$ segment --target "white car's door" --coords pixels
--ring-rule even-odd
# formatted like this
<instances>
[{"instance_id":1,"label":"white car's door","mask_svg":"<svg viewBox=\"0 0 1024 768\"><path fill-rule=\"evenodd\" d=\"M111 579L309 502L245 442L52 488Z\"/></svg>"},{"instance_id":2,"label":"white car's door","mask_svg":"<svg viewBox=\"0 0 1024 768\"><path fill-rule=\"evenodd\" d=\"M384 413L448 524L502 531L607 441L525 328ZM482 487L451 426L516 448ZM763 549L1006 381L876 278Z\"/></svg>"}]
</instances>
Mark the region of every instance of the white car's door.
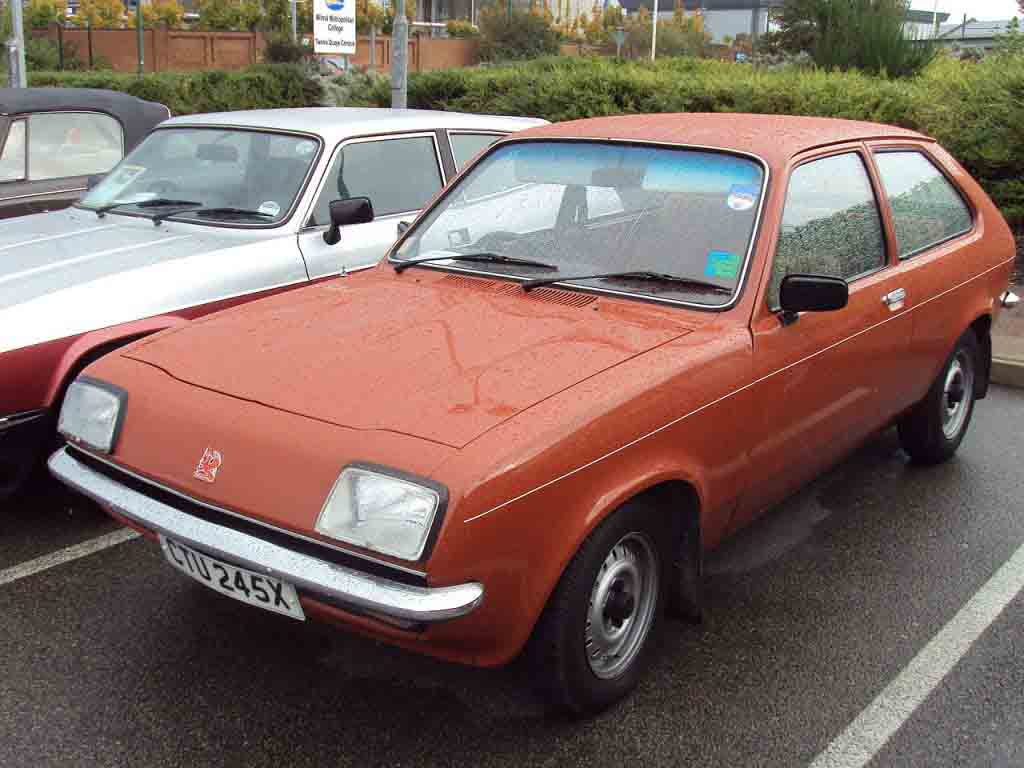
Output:
<instances>
[{"instance_id":1,"label":"white car's door","mask_svg":"<svg viewBox=\"0 0 1024 768\"><path fill-rule=\"evenodd\" d=\"M377 263L396 238L398 222L415 218L419 210L444 186L445 178L436 134L431 131L351 139L341 143L335 151L299 237L299 245L312 280ZM323 238L329 224L329 204L332 200L361 196L369 197L376 217L373 222L343 227L339 244L328 245Z\"/></svg>"}]
</instances>

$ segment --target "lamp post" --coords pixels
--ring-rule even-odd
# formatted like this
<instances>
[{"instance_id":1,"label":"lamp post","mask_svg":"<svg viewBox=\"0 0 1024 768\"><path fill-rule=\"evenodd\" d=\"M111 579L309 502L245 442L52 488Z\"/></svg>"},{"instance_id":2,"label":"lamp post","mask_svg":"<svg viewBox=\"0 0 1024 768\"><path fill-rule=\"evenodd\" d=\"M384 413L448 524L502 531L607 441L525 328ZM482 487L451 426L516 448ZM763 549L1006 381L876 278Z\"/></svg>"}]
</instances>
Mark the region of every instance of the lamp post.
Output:
<instances>
[{"instance_id":1,"label":"lamp post","mask_svg":"<svg viewBox=\"0 0 1024 768\"><path fill-rule=\"evenodd\" d=\"M392 61L391 76L392 82L391 105L392 109L405 109L407 105L408 36L408 24L405 11L405 0L395 0L395 16L392 34Z\"/></svg>"},{"instance_id":2,"label":"lamp post","mask_svg":"<svg viewBox=\"0 0 1024 768\"><path fill-rule=\"evenodd\" d=\"M651 62L655 61L656 56L657 34L657 28L659 8L658 0L653 0L652 36L651 39Z\"/></svg>"},{"instance_id":3,"label":"lamp post","mask_svg":"<svg viewBox=\"0 0 1024 768\"><path fill-rule=\"evenodd\" d=\"M13 0L10 2L12 23L12 36L8 41L9 81L10 87L27 88L27 75L25 55L24 30L22 15L22 0Z\"/></svg>"}]
</instances>

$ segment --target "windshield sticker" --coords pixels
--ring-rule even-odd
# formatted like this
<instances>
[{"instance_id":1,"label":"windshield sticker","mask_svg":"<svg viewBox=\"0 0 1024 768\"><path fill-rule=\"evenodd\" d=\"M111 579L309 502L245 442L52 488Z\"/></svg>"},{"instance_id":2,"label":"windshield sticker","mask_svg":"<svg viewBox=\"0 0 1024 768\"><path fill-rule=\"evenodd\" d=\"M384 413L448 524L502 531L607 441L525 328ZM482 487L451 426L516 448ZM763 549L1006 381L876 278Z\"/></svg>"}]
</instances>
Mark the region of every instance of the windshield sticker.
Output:
<instances>
[{"instance_id":1,"label":"windshield sticker","mask_svg":"<svg viewBox=\"0 0 1024 768\"><path fill-rule=\"evenodd\" d=\"M724 251L711 251L708 256L705 272L706 277L725 279L734 279L738 274L740 266L740 257L736 254Z\"/></svg>"},{"instance_id":2,"label":"windshield sticker","mask_svg":"<svg viewBox=\"0 0 1024 768\"><path fill-rule=\"evenodd\" d=\"M736 184L731 187L727 200L727 204L729 208L735 211L747 211L751 209L756 205L759 195L759 189L754 185Z\"/></svg>"},{"instance_id":3,"label":"windshield sticker","mask_svg":"<svg viewBox=\"0 0 1024 768\"><path fill-rule=\"evenodd\" d=\"M259 213L266 214L275 217L280 213L281 208L279 204L274 201L264 201L258 208Z\"/></svg>"}]
</instances>

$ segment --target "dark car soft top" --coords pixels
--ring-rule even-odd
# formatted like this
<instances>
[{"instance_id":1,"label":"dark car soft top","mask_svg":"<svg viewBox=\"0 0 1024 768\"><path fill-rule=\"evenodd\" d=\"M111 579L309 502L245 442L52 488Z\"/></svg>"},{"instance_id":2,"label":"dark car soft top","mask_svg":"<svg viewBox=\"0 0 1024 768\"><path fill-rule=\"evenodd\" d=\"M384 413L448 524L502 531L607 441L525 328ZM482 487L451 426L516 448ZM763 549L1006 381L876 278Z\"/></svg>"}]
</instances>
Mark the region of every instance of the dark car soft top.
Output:
<instances>
[{"instance_id":1,"label":"dark car soft top","mask_svg":"<svg viewBox=\"0 0 1024 768\"><path fill-rule=\"evenodd\" d=\"M128 149L134 146L159 123L170 116L168 108L161 104L143 100L125 93L101 89L73 88L34 88L20 89L2 88L0 92L0 113L7 115L36 112L59 111L97 111L109 114L123 124L125 145Z\"/></svg>"}]
</instances>

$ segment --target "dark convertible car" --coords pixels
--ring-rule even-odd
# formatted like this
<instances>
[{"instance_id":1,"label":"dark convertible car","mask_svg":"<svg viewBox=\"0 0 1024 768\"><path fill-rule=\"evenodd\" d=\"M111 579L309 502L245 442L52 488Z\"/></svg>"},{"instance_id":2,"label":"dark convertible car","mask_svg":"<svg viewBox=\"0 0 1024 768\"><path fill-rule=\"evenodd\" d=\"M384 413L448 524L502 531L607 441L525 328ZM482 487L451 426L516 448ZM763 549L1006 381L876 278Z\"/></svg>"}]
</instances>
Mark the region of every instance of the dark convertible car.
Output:
<instances>
[{"instance_id":1,"label":"dark convertible car","mask_svg":"<svg viewBox=\"0 0 1024 768\"><path fill-rule=\"evenodd\" d=\"M87 187L89 177L108 173L155 125L171 116L168 108L161 104L142 100L124 93L97 89L47 88L0 89L0 219L64 208L80 197Z\"/></svg>"}]
</instances>

